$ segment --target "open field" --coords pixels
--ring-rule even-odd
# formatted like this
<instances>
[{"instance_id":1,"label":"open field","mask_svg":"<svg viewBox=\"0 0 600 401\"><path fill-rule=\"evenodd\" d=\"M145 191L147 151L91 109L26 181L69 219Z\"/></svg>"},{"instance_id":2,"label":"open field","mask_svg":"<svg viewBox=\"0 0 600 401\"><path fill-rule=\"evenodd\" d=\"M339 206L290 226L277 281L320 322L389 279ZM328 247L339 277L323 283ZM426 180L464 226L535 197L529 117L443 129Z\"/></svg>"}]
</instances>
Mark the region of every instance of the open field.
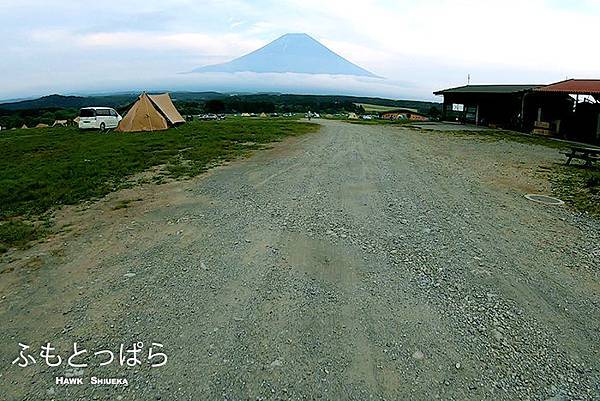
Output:
<instances>
[{"instance_id":1,"label":"open field","mask_svg":"<svg viewBox=\"0 0 600 401\"><path fill-rule=\"evenodd\" d=\"M315 131L317 125L283 119L264 120L232 118L224 121L212 122L192 122L168 131L149 133L101 133L97 131L82 132L76 128L58 128L19 130L2 132L0 142L3 156L0 160L0 222L19 216L35 218L54 207L101 197L114 190L131 184L128 179L153 167L160 167L153 179L188 177L197 175L216 163L233 159L286 137ZM22 223L4 224L0 225L0 245L19 245L26 237L35 238L39 232Z\"/></svg>"},{"instance_id":2,"label":"open field","mask_svg":"<svg viewBox=\"0 0 600 401\"><path fill-rule=\"evenodd\" d=\"M366 112L376 112L374 113L389 111L398 109L400 107L386 106L376 105L372 104L360 103L356 103L357 106L362 106Z\"/></svg>"},{"instance_id":3,"label":"open field","mask_svg":"<svg viewBox=\"0 0 600 401\"><path fill-rule=\"evenodd\" d=\"M554 191L558 196L578 210L584 211L600 218L600 167L591 168L578 165L565 166L560 165L554 167L554 173L552 177Z\"/></svg>"},{"instance_id":4,"label":"open field","mask_svg":"<svg viewBox=\"0 0 600 401\"><path fill-rule=\"evenodd\" d=\"M354 125L323 120L320 133L289 138L269 149L188 180L146 184L117 191L99 201L62 211L61 218L71 226L29 249L15 252L0 267L0 370L3 400L148 399L379 400L595 400L600 389L599 304L600 220L563 206L547 206L525 200L525 193L552 194L552 169L565 161L557 149L536 144L416 130L408 127ZM42 363L23 369L11 365L20 341L37 349L48 341L65 357L75 341L90 351L133 341L160 342L170 360L163 368L99 366L91 355L81 377L126 377L130 386L54 386L54 377L65 373L65 366L50 369Z\"/></svg>"},{"instance_id":5,"label":"open field","mask_svg":"<svg viewBox=\"0 0 600 401\"><path fill-rule=\"evenodd\" d=\"M409 124L412 122L409 120L386 120L380 119L366 120L360 119L354 120L350 120L346 119L345 121L352 124L363 125L373 125L396 126L400 126Z\"/></svg>"}]
</instances>

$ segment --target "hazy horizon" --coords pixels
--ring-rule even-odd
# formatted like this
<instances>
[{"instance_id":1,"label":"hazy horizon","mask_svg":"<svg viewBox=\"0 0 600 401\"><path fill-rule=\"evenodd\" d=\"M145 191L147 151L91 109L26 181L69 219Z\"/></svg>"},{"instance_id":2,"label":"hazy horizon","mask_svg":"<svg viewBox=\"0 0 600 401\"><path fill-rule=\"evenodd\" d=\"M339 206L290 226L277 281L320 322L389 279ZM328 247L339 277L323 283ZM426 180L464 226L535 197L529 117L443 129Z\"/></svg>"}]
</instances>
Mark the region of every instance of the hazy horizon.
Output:
<instances>
[{"instance_id":1,"label":"hazy horizon","mask_svg":"<svg viewBox=\"0 0 600 401\"><path fill-rule=\"evenodd\" d=\"M241 92L274 92L376 96L399 99L434 100L433 90L466 84L468 74L473 84L494 83L550 83L569 78L599 78L600 55L592 50L590 44L600 12L600 0L585 0L567 3L555 0L535 0L530 2L465 0L459 3L441 0L411 1L365 1L357 2L302 0L290 0L281 2L228 0L194 2L187 0L174 0L166 2L134 0L126 3L109 0L100 4L85 4L72 0L48 2L26 0L16 3L0 1L1 43L3 51L0 100L35 97L52 94L88 94L160 89L195 91ZM253 51L289 32L307 33L339 55L385 79L324 75L235 73L181 74L202 66L226 62ZM578 27L573 35L564 33L573 26Z\"/></svg>"}]
</instances>

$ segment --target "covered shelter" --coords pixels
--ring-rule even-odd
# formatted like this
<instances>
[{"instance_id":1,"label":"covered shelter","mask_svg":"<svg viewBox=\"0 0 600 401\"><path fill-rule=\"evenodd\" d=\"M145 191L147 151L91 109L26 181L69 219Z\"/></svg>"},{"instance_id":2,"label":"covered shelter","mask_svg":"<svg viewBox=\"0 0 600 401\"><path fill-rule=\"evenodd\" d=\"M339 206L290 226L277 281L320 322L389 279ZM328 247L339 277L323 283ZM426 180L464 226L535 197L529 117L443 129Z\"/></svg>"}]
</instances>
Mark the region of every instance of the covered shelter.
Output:
<instances>
[{"instance_id":1,"label":"covered shelter","mask_svg":"<svg viewBox=\"0 0 600 401\"><path fill-rule=\"evenodd\" d=\"M470 85L442 90L433 93L444 97L442 116L443 120L480 125L502 126L508 128L517 128L520 124L520 116L523 110L523 103L526 93L542 85L529 84L531 85Z\"/></svg>"},{"instance_id":2,"label":"covered shelter","mask_svg":"<svg viewBox=\"0 0 600 401\"><path fill-rule=\"evenodd\" d=\"M165 130L172 126L185 123L185 120L177 110L168 94L150 95L144 92L139 98L119 124L117 131L124 132L136 132Z\"/></svg>"},{"instance_id":3,"label":"covered shelter","mask_svg":"<svg viewBox=\"0 0 600 401\"><path fill-rule=\"evenodd\" d=\"M543 107L547 112L549 121L560 121L566 117L572 107L572 103L569 97L561 93L556 93L545 96L535 91L545 85L533 84L520 84L516 85L470 85L434 92L434 94L444 96L444 103L442 115L443 120L450 121L531 132L537 127L536 122L540 121L539 108Z\"/></svg>"},{"instance_id":4,"label":"covered shelter","mask_svg":"<svg viewBox=\"0 0 600 401\"><path fill-rule=\"evenodd\" d=\"M568 96L573 104L569 113L567 114L558 131L563 136L575 140L590 143L600 143L600 80L586 79L570 79L536 89L535 91L538 96L555 96L557 95ZM539 120L547 119L546 117L549 113L546 107L540 106L538 112Z\"/></svg>"}]
</instances>

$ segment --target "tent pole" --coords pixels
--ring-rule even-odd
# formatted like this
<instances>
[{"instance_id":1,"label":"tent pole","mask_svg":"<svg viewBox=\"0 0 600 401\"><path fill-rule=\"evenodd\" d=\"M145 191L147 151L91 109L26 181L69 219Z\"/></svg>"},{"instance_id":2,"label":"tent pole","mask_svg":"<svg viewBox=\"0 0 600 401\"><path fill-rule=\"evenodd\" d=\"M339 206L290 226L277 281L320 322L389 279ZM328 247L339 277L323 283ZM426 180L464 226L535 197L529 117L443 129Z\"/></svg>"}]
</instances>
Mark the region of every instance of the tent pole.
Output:
<instances>
[{"instance_id":1,"label":"tent pole","mask_svg":"<svg viewBox=\"0 0 600 401\"><path fill-rule=\"evenodd\" d=\"M153 132L152 122L150 117L148 108L148 104L146 101L146 116L148 119L148 120L150 127L150 131Z\"/></svg>"}]
</instances>

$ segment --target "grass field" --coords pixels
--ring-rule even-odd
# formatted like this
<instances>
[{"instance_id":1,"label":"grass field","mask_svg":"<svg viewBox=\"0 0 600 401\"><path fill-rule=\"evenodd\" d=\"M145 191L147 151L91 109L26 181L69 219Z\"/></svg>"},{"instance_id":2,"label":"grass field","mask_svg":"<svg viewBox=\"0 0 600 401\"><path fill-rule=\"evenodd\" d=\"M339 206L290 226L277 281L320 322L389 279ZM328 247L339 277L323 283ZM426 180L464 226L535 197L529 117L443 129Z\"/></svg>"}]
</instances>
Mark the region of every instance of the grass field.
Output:
<instances>
[{"instance_id":1,"label":"grass field","mask_svg":"<svg viewBox=\"0 0 600 401\"><path fill-rule=\"evenodd\" d=\"M384 112L399 109L401 107L384 106L362 103L358 103L355 105L359 106L362 106L366 112L376 112L376 113L380 112Z\"/></svg>"},{"instance_id":2,"label":"grass field","mask_svg":"<svg viewBox=\"0 0 600 401\"><path fill-rule=\"evenodd\" d=\"M578 165L563 166L554 167L554 174L552 180L553 188L557 194L566 202L581 211L584 211L592 215L600 217L600 168L591 168Z\"/></svg>"},{"instance_id":3,"label":"grass field","mask_svg":"<svg viewBox=\"0 0 600 401\"><path fill-rule=\"evenodd\" d=\"M151 133L101 133L97 131L80 131L76 128L55 128L6 131L0 135L0 144L3 156L0 161L0 249L21 244L40 236L40 229L31 227L26 221L39 219L41 215L55 207L101 197L123 186L129 176L145 171L154 166L165 165L165 175L175 178L194 176L204 171L215 162L232 159L288 136L314 132L318 129L318 125L283 119L248 119L232 118L224 121L208 122L191 122L174 129Z\"/></svg>"}]
</instances>

